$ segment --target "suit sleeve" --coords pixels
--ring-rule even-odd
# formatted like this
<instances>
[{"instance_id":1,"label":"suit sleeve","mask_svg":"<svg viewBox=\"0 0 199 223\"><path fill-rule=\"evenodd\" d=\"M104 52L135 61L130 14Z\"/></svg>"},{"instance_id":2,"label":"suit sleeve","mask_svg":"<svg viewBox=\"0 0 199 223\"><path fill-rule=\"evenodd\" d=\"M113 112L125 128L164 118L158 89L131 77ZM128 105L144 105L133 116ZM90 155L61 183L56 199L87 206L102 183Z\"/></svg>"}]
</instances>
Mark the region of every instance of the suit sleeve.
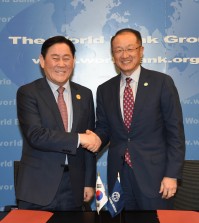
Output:
<instances>
[{"instance_id":1,"label":"suit sleeve","mask_svg":"<svg viewBox=\"0 0 199 223\"><path fill-rule=\"evenodd\" d=\"M103 96L102 92L103 92L102 86L99 86L97 90L97 100L96 117L97 115L96 126L95 133L99 136L102 142L102 144L101 149L108 144L108 143L110 139L110 127L108 123L105 109Z\"/></svg>"},{"instance_id":2,"label":"suit sleeve","mask_svg":"<svg viewBox=\"0 0 199 223\"><path fill-rule=\"evenodd\" d=\"M93 153L85 149L85 166L86 164L85 173L85 187L95 187L96 181L96 155ZM94 131L95 123L95 118L94 105L92 93L91 92L88 102L88 112L89 116L88 123L88 129Z\"/></svg>"},{"instance_id":3,"label":"suit sleeve","mask_svg":"<svg viewBox=\"0 0 199 223\"><path fill-rule=\"evenodd\" d=\"M185 141L183 121L182 112L179 96L177 90L171 77L167 76L165 79L164 85L162 90L161 105L162 112L166 130L167 154L167 164L165 176L176 178L181 178L181 172L185 155Z\"/></svg>"}]
</instances>

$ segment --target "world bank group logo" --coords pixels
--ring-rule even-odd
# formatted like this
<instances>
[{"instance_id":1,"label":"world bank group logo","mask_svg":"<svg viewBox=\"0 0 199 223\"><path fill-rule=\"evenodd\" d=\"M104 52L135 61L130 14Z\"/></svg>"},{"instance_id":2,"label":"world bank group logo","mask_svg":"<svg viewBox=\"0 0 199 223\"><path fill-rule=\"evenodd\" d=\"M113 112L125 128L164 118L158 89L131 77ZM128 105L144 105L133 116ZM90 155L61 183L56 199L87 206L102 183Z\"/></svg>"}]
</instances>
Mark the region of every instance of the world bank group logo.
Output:
<instances>
[{"instance_id":1,"label":"world bank group logo","mask_svg":"<svg viewBox=\"0 0 199 223\"><path fill-rule=\"evenodd\" d=\"M120 193L118 192L114 192L113 194L112 192L111 198L114 202L118 202L120 198Z\"/></svg>"},{"instance_id":2,"label":"world bank group logo","mask_svg":"<svg viewBox=\"0 0 199 223\"><path fill-rule=\"evenodd\" d=\"M100 201L103 197L103 193L99 190L97 190L96 193L96 197L97 201Z\"/></svg>"}]
</instances>

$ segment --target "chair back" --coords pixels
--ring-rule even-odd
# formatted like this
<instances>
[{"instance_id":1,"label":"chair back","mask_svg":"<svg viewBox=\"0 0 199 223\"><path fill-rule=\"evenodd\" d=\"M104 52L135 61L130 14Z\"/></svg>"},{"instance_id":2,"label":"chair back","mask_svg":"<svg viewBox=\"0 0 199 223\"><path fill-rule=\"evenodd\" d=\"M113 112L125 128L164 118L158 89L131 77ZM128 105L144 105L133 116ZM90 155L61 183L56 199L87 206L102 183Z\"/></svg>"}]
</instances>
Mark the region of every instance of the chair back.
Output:
<instances>
[{"instance_id":1,"label":"chair back","mask_svg":"<svg viewBox=\"0 0 199 223\"><path fill-rule=\"evenodd\" d=\"M181 185L179 185L177 192L174 198L174 209L179 210L199 210L199 160L185 160L184 163L182 179Z\"/></svg>"}]
</instances>

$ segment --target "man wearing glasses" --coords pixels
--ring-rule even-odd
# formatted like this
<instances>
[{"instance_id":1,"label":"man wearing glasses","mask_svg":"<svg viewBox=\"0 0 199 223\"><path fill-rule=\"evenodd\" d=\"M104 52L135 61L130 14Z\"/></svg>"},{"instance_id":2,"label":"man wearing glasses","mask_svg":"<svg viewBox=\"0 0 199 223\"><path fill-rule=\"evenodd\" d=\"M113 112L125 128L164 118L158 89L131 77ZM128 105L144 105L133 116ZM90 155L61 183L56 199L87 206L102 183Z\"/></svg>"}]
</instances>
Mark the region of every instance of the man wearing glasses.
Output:
<instances>
[{"instance_id":1,"label":"man wearing glasses","mask_svg":"<svg viewBox=\"0 0 199 223\"><path fill-rule=\"evenodd\" d=\"M182 169L185 152L185 141L182 115L182 111L177 90L171 77L165 74L143 68L140 64L143 56L144 49L142 42L141 34L137 31L132 29L121 29L111 38L111 46L113 61L121 73L99 86L97 92L97 114L96 133L102 141L103 146L110 142L108 154L108 185L109 193L111 193L119 171L121 178L121 184L124 192L125 210L142 210L173 209L173 201L177 188L177 180L181 178ZM90 149L91 151L96 152L96 149Z\"/></svg>"}]
</instances>

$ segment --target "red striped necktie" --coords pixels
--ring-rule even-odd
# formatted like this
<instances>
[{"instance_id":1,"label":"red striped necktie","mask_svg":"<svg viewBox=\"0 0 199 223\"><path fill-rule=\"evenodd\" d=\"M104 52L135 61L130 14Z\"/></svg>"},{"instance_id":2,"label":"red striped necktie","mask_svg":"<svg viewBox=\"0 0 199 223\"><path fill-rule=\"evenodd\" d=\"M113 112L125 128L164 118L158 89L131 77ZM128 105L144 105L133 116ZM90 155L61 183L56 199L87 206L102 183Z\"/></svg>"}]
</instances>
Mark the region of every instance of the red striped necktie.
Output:
<instances>
[{"instance_id":1,"label":"red striped necktie","mask_svg":"<svg viewBox=\"0 0 199 223\"><path fill-rule=\"evenodd\" d=\"M59 95L58 93L58 99L57 101L58 105L61 115L65 129L66 133L68 130L68 115L67 108L66 104L64 100L63 93L65 89L63 86L60 86L57 91L58 91Z\"/></svg>"}]
</instances>

